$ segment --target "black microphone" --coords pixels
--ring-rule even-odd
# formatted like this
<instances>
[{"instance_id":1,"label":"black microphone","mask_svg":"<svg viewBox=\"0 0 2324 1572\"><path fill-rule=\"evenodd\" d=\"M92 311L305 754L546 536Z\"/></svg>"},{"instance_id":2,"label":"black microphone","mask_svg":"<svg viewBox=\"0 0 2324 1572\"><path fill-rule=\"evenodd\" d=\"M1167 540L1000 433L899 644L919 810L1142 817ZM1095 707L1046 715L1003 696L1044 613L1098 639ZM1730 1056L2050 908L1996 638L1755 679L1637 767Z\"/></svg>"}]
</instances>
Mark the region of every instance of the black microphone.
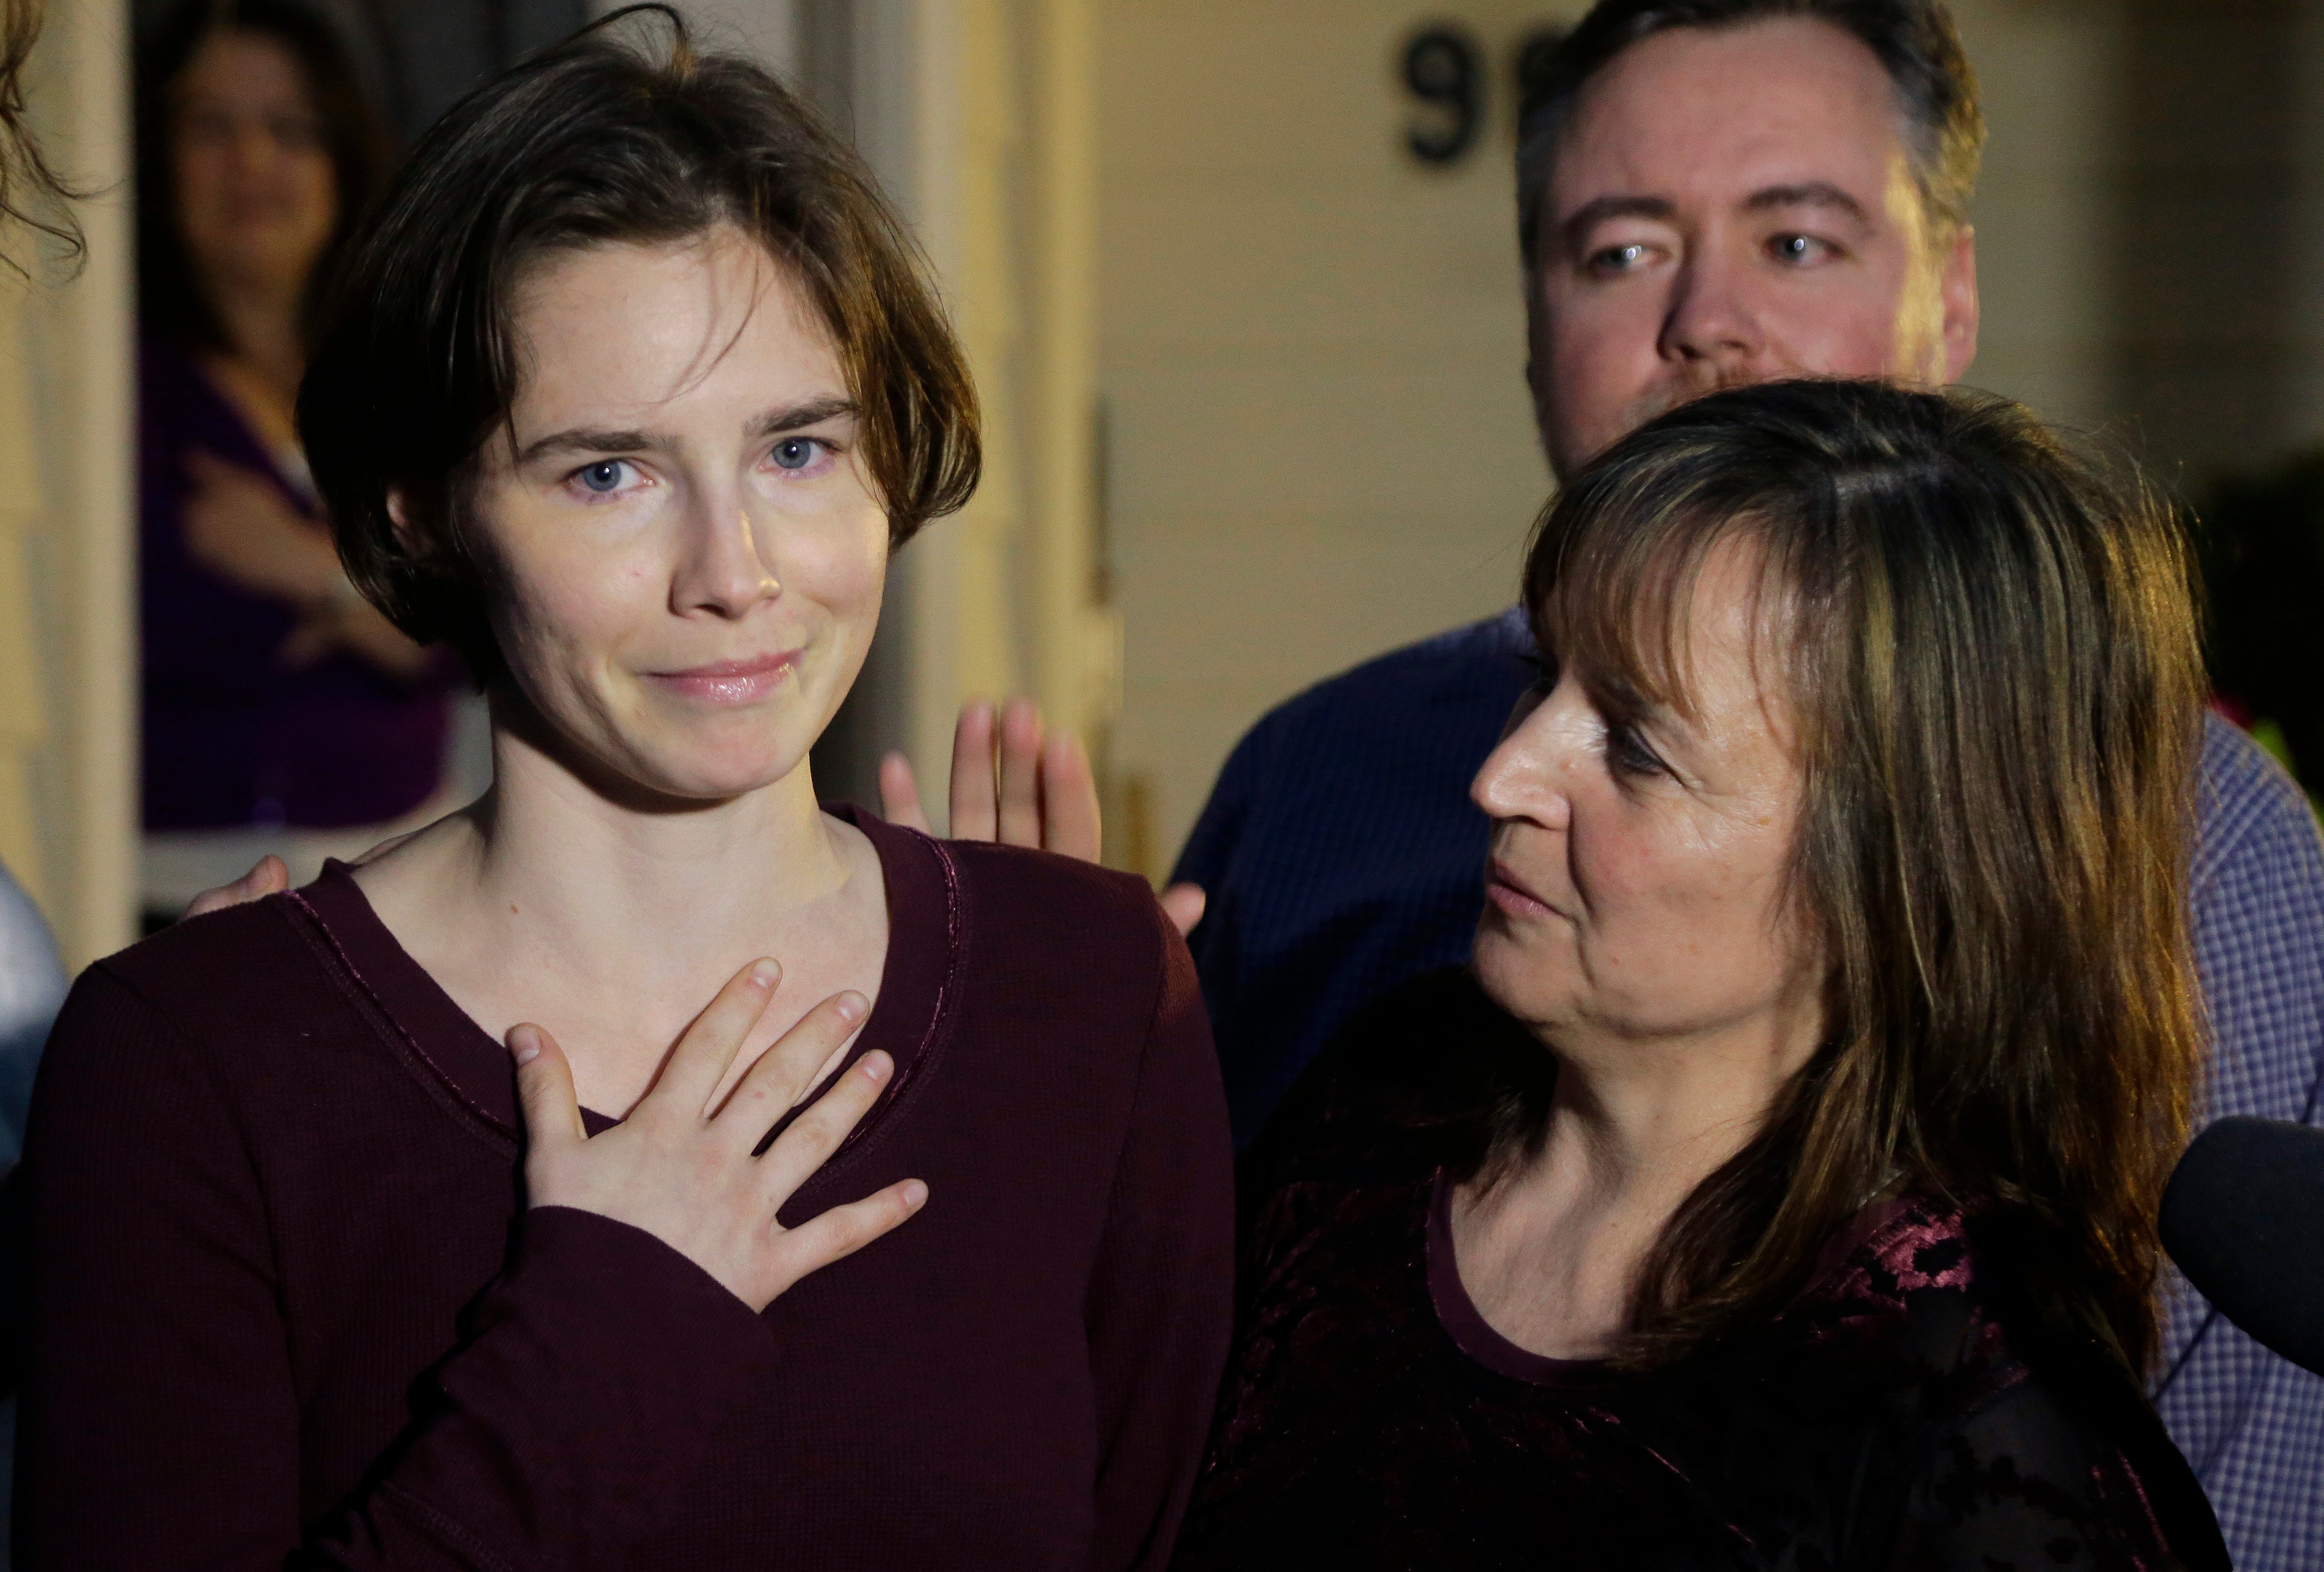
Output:
<instances>
[{"instance_id":1,"label":"black microphone","mask_svg":"<svg viewBox=\"0 0 2324 1572\"><path fill-rule=\"evenodd\" d=\"M2168 1183L2160 1209L2162 1244L2190 1282L2236 1325L2270 1350L2310 1372L2324 1374L2324 1128L2247 1117L2230 1117L2215 1122L2191 1143Z\"/></svg>"}]
</instances>

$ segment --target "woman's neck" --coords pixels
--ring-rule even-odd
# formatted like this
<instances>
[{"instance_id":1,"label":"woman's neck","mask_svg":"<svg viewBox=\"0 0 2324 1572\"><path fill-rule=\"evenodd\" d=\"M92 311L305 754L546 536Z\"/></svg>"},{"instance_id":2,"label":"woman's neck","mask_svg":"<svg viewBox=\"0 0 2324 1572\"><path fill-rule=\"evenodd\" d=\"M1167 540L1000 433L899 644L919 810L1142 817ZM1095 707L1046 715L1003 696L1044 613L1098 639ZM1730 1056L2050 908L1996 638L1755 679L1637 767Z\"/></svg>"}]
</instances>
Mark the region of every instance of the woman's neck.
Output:
<instances>
[{"instance_id":1,"label":"woman's neck","mask_svg":"<svg viewBox=\"0 0 2324 1572\"><path fill-rule=\"evenodd\" d=\"M532 914L521 926L563 954L589 957L592 967L621 967L643 937L715 946L724 936L780 931L790 915L817 905L844 883L850 871L816 797L807 763L766 786L720 804L674 807L621 803L505 727L494 728L495 783L487 811L479 814L471 857L476 898L486 910Z\"/></svg>"},{"instance_id":2,"label":"woman's neck","mask_svg":"<svg viewBox=\"0 0 2324 1572\"><path fill-rule=\"evenodd\" d=\"M305 368L305 347L301 327L300 291L283 288L279 281L212 278L204 292L228 348L226 355L264 383L286 405L293 400Z\"/></svg>"},{"instance_id":3,"label":"woman's neck","mask_svg":"<svg viewBox=\"0 0 2324 1572\"><path fill-rule=\"evenodd\" d=\"M1559 1070L1544 1136L1532 1154L1462 1188L1454 1202L1454 1234L1462 1280L1488 1322L1517 1345L1554 1357L1595 1357L1608 1352L1626 1325L1640 1265L1676 1210L1692 1192L1755 1136L1784 1087L1813 1047L1812 1025L1772 1019L1748 1027L1670 1043L1570 1043L1558 1052Z\"/></svg>"},{"instance_id":4,"label":"woman's neck","mask_svg":"<svg viewBox=\"0 0 2324 1572\"><path fill-rule=\"evenodd\" d=\"M503 721L496 703L494 787L482 802L366 861L356 875L377 915L408 951L484 1029L497 1037L522 1020L547 1025L572 1059L584 1105L618 1112L642 1092L665 1049L721 985L756 957L774 956L785 971L763 1028L744 1049L749 1057L822 997L846 988L875 998L885 958L888 912L877 856L861 832L821 814L805 761L782 779L733 799L704 805L626 803Z\"/></svg>"}]
</instances>

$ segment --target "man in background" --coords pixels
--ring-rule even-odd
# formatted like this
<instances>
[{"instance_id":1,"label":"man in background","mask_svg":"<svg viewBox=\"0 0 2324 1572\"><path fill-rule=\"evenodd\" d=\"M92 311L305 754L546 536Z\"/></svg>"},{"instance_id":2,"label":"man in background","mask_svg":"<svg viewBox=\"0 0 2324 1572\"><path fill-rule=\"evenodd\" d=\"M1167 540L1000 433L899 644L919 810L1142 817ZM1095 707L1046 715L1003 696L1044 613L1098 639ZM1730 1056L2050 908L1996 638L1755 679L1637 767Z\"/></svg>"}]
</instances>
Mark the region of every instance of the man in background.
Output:
<instances>
[{"instance_id":1,"label":"man in background","mask_svg":"<svg viewBox=\"0 0 2324 1572\"><path fill-rule=\"evenodd\" d=\"M1518 203L1531 339L1529 373L1545 453L1562 476L1663 409L1720 387L1804 374L1885 376L1932 386L1960 380L1976 352L1978 304L1969 207L1984 134L1975 85L1948 14L1932 0L1604 0L1551 55L1520 132ZM1233 750L1175 877L1207 893L1208 914L1190 936L1215 1027L1239 1140L1248 1143L1314 1052L1361 1006L1408 977L1466 960L1479 913L1489 825L1467 789L1536 671L1521 609L1384 657L1298 695L1261 720ZM2324 1067L2324 855L2303 798L2248 739L2213 717L2206 728L2194 873L2197 944L2216 1042L2206 1113L2314 1120ZM2209 1492L2238 1567L2267 1572L2324 1567L2324 1383L2269 1355L2182 1288L2172 1302L2157 1405Z\"/></svg>"}]
</instances>

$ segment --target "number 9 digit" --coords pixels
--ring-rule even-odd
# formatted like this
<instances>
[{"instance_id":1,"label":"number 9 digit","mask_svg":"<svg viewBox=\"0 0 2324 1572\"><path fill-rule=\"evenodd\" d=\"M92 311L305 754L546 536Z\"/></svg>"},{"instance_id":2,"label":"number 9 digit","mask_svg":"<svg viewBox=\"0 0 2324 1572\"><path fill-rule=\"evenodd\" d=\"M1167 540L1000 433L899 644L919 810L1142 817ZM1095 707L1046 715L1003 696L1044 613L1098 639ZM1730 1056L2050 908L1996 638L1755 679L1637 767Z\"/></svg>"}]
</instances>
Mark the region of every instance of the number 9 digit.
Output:
<instances>
[{"instance_id":1,"label":"number 9 digit","mask_svg":"<svg viewBox=\"0 0 2324 1572\"><path fill-rule=\"evenodd\" d=\"M1452 24L1439 24L1421 30L1411 37L1403 53L1402 77L1411 94L1436 113L1420 117L1406 127L1406 142L1414 155L1427 164L1444 165L1458 160L1474 143L1483 121L1484 69L1481 49L1471 33Z\"/></svg>"}]
</instances>

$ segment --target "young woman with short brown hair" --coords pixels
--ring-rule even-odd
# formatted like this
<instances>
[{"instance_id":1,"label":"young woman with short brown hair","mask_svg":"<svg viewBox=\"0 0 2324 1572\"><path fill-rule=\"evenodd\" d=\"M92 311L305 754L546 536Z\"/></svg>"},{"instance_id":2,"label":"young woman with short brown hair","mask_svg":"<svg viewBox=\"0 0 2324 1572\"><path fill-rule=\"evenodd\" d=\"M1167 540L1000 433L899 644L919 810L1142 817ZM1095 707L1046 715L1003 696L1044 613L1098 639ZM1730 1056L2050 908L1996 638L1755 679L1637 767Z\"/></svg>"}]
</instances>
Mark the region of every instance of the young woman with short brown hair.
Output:
<instances>
[{"instance_id":1,"label":"young woman with short brown hair","mask_svg":"<svg viewBox=\"0 0 2324 1572\"><path fill-rule=\"evenodd\" d=\"M1226 1345L1230 1164L1218 1076L1186 953L1141 881L1039 851L935 840L816 803L807 755L861 667L892 548L966 497L976 474L975 412L963 361L908 244L855 161L761 71L674 44L650 55L601 26L480 90L429 133L364 240L301 397L300 427L355 582L414 638L454 639L488 679L496 784L476 804L294 893L189 920L87 973L51 1040L25 1162L34 1281L17 1543L24 1567L1152 1567L1168 1558Z\"/></svg>"}]
</instances>

